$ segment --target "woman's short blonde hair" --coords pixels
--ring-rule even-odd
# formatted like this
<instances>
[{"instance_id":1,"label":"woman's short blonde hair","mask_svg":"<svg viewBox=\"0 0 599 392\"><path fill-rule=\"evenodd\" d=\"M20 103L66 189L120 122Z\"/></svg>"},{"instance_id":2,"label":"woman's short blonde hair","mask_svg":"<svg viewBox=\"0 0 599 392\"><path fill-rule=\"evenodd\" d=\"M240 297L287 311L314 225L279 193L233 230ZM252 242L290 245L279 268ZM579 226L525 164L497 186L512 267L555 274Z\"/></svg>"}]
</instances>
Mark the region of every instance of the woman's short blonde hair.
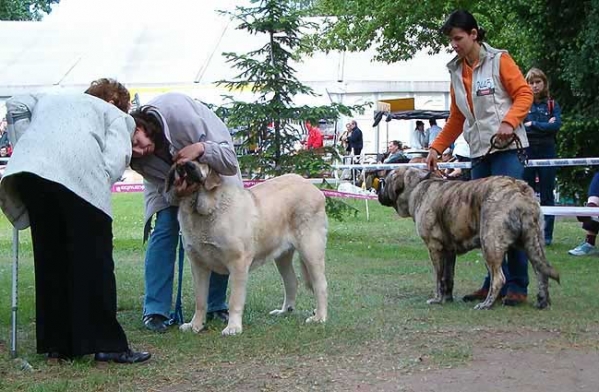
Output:
<instances>
[{"instance_id":1,"label":"woman's short blonde hair","mask_svg":"<svg viewBox=\"0 0 599 392\"><path fill-rule=\"evenodd\" d=\"M530 84L535 79L541 79L544 85L543 90L539 94L541 98L549 97L549 85L548 80L544 72L538 68L532 67L527 73L525 79Z\"/></svg>"}]
</instances>

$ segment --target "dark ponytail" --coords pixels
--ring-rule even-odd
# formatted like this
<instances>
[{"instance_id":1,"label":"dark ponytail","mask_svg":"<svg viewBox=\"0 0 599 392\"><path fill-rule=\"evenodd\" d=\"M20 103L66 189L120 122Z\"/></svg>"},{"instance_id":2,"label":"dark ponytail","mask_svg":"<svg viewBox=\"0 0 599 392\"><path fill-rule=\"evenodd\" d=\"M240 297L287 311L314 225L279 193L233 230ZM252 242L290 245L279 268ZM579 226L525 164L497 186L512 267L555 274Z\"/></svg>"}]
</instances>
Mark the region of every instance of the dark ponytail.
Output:
<instances>
[{"instance_id":1,"label":"dark ponytail","mask_svg":"<svg viewBox=\"0 0 599 392\"><path fill-rule=\"evenodd\" d=\"M477 42L481 43L485 40L486 30L479 26L477 29Z\"/></svg>"}]
</instances>

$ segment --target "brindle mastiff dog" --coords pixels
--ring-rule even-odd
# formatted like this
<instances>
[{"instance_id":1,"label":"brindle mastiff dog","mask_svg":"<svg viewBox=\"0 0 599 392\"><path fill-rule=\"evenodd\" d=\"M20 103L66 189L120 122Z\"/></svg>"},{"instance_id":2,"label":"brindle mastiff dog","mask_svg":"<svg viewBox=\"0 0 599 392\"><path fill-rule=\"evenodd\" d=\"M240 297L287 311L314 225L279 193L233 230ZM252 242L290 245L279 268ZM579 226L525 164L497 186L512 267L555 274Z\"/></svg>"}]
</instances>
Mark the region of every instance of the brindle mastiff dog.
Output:
<instances>
[{"instance_id":1,"label":"brindle mastiff dog","mask_svg":"<svg viewBox=\"0 0 599 392\"><path fill-rule=\"evenodd\" d=\"M546 308L549 304L548 277L560 282L558 273L547 261L544 248L543 217L540 207L534 196L533 190L525 182L504 176L497 176L468 181L450 181L432 176L425 170L401 167L388 174L383 190L379 194L380 204L394 207L400 217L413 217L418 233L425 242L435 270L437 283L436 296L427 302L431 304L452 301L453 281L456 256L480 247L492 279L487 299L474 308L487 309L493 305L505 281L501 267L506 251L511 247L518 247L525 251L536 273L538 282L537 308Z\"/></svg>"}]
</instances>

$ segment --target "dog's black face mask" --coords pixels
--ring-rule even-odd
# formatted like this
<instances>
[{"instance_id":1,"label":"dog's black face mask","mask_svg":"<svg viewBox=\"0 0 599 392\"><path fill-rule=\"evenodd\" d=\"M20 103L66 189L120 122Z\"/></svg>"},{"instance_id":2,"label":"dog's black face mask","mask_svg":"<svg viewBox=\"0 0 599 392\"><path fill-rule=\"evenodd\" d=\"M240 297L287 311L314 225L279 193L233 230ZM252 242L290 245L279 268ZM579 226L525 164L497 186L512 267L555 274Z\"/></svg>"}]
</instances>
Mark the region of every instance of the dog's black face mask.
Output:
<instances>
[{"instance_id":1,"label":"dog's black face mask","mask_svg":"<svg viewBox=\"0 0 599 392\"><path fill-rule=\"evenodd\" d=\"M385 206L392 207L395 205L396 193L392 186L395 186L395 182L392 177L394 176L394 172L392 171L383 179L381 181L380 189L378 195L378 199L381 204Z\"/></svg>"},{"instance_id":2,"label":"dog's black face mask","mask_svg":"<svg viewBox=\"0 0 599 392\"><path fill-rule=\"evenodd\" d=\"M166 191L168 192L171 188L177 179L182 179L189 185L200 183L202 183L204 178L201 172L197 167L197 166L190 162L185 163L180 165L177 164L172 166L170 170L167 178Z\"/></svg>"},{"instance_id":3,"label":"dog's black face mask","mask_svg":"<svg viewBox=\"0 0 599 392\"><path fill-rule=\"evenodd\" d=\"M208 165L199 163L194 161L190 161L180 165L173 165L168 174L166 181L166 192L170 191L175 181L180 179L186 182L186 186L197 185L202 185L204 189L210 191L217 187L221 184L221 180L220 175L210 168Z\"/></svg>"}]
</instances>

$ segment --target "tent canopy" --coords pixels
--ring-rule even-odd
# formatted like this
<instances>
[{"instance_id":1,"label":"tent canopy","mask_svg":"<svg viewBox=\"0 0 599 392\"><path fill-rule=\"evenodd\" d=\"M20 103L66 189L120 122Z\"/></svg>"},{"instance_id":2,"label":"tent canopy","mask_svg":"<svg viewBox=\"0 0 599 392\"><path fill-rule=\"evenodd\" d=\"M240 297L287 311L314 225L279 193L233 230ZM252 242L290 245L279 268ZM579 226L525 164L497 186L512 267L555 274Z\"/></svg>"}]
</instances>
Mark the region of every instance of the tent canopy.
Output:
<instances>
[{"instance_id":1,"label":"tent canopy","mask_svg":"<svg viewBox=\"0 0 599 392\"><path fill-rule=\"evenodd\" d=\"M376 111L374 115L374 120L373 127L375 127L379 124L383 117L383 115L386 115L386 121L388 122L392 120L414 120L447 119L449 116L449 110L402 110L404 111L388 112L380 111Z\"/></svg>"}]
</instances>

